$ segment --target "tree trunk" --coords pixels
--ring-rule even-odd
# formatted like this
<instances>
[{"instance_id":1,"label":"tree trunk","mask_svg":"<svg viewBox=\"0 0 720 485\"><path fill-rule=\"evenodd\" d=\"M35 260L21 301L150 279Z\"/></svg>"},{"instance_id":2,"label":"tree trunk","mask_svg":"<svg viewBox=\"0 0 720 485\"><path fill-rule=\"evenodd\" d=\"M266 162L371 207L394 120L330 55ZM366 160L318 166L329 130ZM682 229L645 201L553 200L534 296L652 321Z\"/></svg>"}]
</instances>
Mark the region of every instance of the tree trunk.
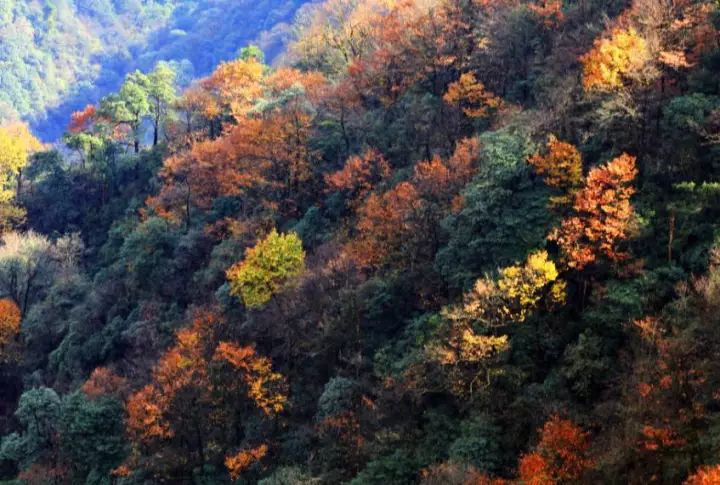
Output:
<instances>
[{"instance_id":1,"label":"tree trunk","mask_svg":"<svg viewBox=\"0 0 720 485\"><path fill-rule=\"evenodd\" d=\"M18 170L17 180L17 184L16 199L19 200L22 188L22 168Z\"/></svg>"},{"instance_id":2,"label":"tree trunk","mask_svg":"<svg viewBox=\"0 0 720 485\"><path fill-rule=\"evenodd\" d=\"M669 220L668 233L667 256L668 260L668 264L672 264L672 251L674 240L675 230L675 226L676 218L674 210L670 212Z\"/></svg>"},{"instance_id":3,"label":"tree trunk","mask_svg":"<svg viewBox=\"0 0 720 485\"><path fill-rule=\"evenodd\" d=\"M188 188L186 196L185 204L186 228L186 233L188 233L190 229L191 225L191 195L192 195L189 183L187 184Z\"/></svg>"},{"instance_id":4,"label":"tree trunk","mask_svg":"<svg viewBox=\"0 0 720 485\"><path fill-rule=\"evenodd\" d=\"M29 301L30 292L32 285L32 283L35 278L35 273L29 274L26 282L24 295L22 305L21 314L25 316Z\"/></svg>"},{"instance_id":5,"label":"tree trunk","mask_svg":"<svg viewBox=\"0 0 720 485\"><path fill-rule=\"evenodd\" d=\"M160 115L158 113L155 117L154 122L153 146L153 147L157 146L158 143L159 133Z\"/></svg>"},{"instance_id":6,"label":"tree trunk","mask_svg":"<svg viewBox=\"0 0 720 485\"><path fill-rule=\"evenodd\" d=\"M159 127L162 114L162 109L159 97L156 102L156 109L154 119L154 128L153 143L153 147L157 146L158 142L159 131Z\"/></svg>"}]
</instances>

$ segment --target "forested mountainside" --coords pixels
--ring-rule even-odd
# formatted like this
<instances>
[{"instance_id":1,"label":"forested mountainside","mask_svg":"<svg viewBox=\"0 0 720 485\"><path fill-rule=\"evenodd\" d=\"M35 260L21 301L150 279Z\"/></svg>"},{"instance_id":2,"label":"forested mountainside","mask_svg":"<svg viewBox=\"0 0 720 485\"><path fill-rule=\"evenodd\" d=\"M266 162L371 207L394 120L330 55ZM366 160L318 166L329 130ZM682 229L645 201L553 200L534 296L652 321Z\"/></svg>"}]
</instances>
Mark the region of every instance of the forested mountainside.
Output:
<instances>
[{"instance_id":1,"label":"forested mountainside","mask_svg":"<svg viewBox=\"0 0 720 485\"><path fill-rule=\"evenodd\" d=\"M159 61L175 61L185 80L208 74L218 62L237 57L239 47L257 39L271 57L276 55L288 33L288 23L303 2L296 0L269 1L219 0L4 0L0 2L0 61L2 68L0 79L0 120L15 121L20 118L31 121L38 135L48 141L53 141L60 137L70 113L118 88L126 74L136 69L149 70Z\"/></svg>"},{"instance_id":2,"label":"forested mountainside","mask_svg":"<svg viewBox=\"0 0 720 485\"><path fill-rule=\"evenodd\" d=\"M36 3L23 32L52 24L51 39L86 25L83 20L107 13L107 37L86 36L76 49L108 50L142 65L96 102L91 97L68 118L61 151L46 146L20 121L0 126L0 484L469 484L719 484L720 465L720 2L710 0L327 0L306 6L296 15L282 63L271 68L261 46L246 44L234 24L280 3L216 2L216 11L188 1L98 4ZM69 87L92 71L51 50L42 52ZM179 63L162 62L176 47L200 72L230 51L238 54L191 81ZM42 84L20 84L27 98L3 90L9 104L43 98ZM2 71L3 82L37 65L27 60ZM138 35L149 51L135 51L119 40Z\"/></svg>"}]
</instances>

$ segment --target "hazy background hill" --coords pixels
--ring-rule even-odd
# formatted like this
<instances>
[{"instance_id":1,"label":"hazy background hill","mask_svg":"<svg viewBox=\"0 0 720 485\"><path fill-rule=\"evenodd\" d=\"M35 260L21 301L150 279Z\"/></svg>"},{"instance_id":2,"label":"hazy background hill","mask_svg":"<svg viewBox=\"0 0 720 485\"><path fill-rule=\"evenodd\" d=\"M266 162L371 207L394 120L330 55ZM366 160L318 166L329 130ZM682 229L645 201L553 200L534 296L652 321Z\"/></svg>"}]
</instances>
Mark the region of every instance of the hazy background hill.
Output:
<instances>
[{"instance_id":1,"label":"hazy background hill","mask_svg":"<svg viewBox=\"0 0 720 485\"><path fill-rule=\"evenodd\" d=\"M45 140L52 140L61 135L71 112L98 99L119 86L126 73L136 69L150 69L158 60L174 60L182 63L182 70L187 79L207 74L219 61L235 57L240 46L257 39L271 58L278 54L289 29L286 22L292 19L303 0L0 0L0 119L7 120L22 118L31 122L35 131Z\"/></svg>"}]
</instances>

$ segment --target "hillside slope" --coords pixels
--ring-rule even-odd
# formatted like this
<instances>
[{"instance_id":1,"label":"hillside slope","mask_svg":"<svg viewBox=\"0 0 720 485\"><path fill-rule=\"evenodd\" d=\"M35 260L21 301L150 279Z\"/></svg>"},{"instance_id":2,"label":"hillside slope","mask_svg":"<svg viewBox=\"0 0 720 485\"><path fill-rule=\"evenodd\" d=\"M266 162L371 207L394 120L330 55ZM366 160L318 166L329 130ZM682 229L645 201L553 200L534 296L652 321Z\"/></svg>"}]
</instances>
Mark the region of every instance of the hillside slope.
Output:
<instances>
[{"instance_id":1,"label":"hillside slope","mask_svg":"<svg viewBox=\"0 0 720 485\"><path fill-rule=\"evenodd\" d=\"M269 67L257 46L249 46L187 86L169 64L126 76L117 90L72 115L63 152L42 147L22 123L0 127L0 481L1 485L68 484L452 485L719 484L720 473L720 2L709 0L324 0L301 11L281 63ZM168 43L190 49L203 41L176 30L204 14L215 23L246 16L235 9L181 12L149 38L148 67ZM204 43L191 57L200 66L213 45Z\"/></svg>"},{"instance_id":2,"label":"hillside slope","mask_svg":"<svg viewBox=\"0 0 720 485\"><path fill-rule=\"evenodd\" d=\"M132 1L108 0L22 0L0 2L0 61L3 71L0 81L0 119L7 120L22 118L32 122L36 131L46 140L55 140L63 133L69 114L88 102L96 102L102 96L118 88L126 73L138 68L148 71L158 60L191 61L184 66L187 77L204 76L216 63L236 56L238 48L262 35L270 56L276 54L281 43L282 27L276 25L291 20L296 10L303 2L296 0L258 2L222 0L185 1L165 0Z\"/></svg>"}]
</instances>

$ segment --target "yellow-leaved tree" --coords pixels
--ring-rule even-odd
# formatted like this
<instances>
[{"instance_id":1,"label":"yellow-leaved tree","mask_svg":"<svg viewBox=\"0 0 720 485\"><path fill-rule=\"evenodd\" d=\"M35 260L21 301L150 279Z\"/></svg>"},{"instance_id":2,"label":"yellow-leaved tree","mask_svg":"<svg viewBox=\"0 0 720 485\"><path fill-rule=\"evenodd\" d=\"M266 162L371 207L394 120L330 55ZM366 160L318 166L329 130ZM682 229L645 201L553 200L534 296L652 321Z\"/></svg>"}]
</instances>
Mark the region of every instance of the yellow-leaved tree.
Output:
<instances>
[{"instance_id":1,"label":"yellow-leaved tree","mask_svg":"<svg viewBox=\"0 0 720 485\"><path fill-rule=\"evenodd\" d=\"M495 327L513 323L523 323L533 311L538 309L541 302L547 296L547 302L552 305L565 303L566 284L559 276L555 263L549 259L547 251L539 251L531 254L524 264L510 266L500 270L500 278L496 281L489 278L482 278L477 281L473 289L465 295L465 301L460 314L465 318L479 322L488 327Z\"/></svg>"},{"instance_id":2,"label":"yellow-leaved tree","mask_svg":"<svg viewBox=\"0 0 720 485\"><path fill-rule=\"evenodd\" d=\"M267 237L246 251L245 259L229 268L226 273L230 286L230 294L237 297L249 308L256 308L264 305L291 279L301 274L304 268L305 255L300 238L294 233L280 234L274 229Z\"/></svg>"},{"instance_id":3,"label":"yellow-leaved tree","mask_svg":"<svg viewBox=\"0 0 720 485\"><path fill-rule=\"evenodd\" d=\"M43 148L42 144L31 132L27 125L21 122L15 122L0 127L0 230L5 231L24 219L24 211L13 203L22 190L22 171L27 166L30 156Z\"/></svg>"},{"instance_id":4,"label":"yellow-leaved tree","mask_svg":"<svg viewBox=\"0 0 720 485\"><path fill-rule=\"evenodd\" d=\"M426 351L430 361L438 363L448 375L451 391L459 395L471 394L479 384L490 380L493 366L500 355L510 348L509 336L504 331L508 325L521 323L542 306L549 308L564 304L566 297L566 283L560 277L554 262L549 259L547 251L538 251L531 254L522 265L513 265L500 270L500 277L496 280L489 277L480 278L466 296L463 304L446 308L443 313L448 324L442 327L443 335L427 347Z\"/></svg>"},{"instance_id":5,"label":"yellow-leaved tree","mask_svg":"<svg viewBox=\"0 0 720 485\"><path fill-rule=\"evenodd\" d=\"M592 49L580 59L583 65L583 86L586 91L611 91L623 87L628 79L635 73L639 71L649 58L647 44L644 38L640 36L634 28L626 29L615 28L611 32L609 37L602 37L596 40Z\"/></svg>"},{"instance_id":6,"label":"yellow-leaved tree","mask_svg":"<svg viewBox=\"0 0 720 485\"><path fill-rule=\"evenodd\" d=\"M205 107L206 115L211 118L221 115L225 109L236 118L241 118L245 116L262 93L262 87L261 82L265 67L257 58L253 57L248 59L238 59L220 64L212 74L201 82L202 86L212 95L214 101Z\"/></svg>"},{"instance_id":7,"label":"yellow-leaved tree","mask_svg":"<svg viewBox=\"0 0 720 485\"><path fill-rule=\"evenodd\" d=\"M547 301L551 305L564 304L566 296L566 283L558 278L559 274L553 261L549 260L547 251L540 251L530 255L523 266L516 265L501 269L501 277L498 283L498 288L504 303L498 310L503 316L513 322L519 323L524 322L531 313L536 310L544 297L548 297Z\"/></svg>"}]
</instances>

